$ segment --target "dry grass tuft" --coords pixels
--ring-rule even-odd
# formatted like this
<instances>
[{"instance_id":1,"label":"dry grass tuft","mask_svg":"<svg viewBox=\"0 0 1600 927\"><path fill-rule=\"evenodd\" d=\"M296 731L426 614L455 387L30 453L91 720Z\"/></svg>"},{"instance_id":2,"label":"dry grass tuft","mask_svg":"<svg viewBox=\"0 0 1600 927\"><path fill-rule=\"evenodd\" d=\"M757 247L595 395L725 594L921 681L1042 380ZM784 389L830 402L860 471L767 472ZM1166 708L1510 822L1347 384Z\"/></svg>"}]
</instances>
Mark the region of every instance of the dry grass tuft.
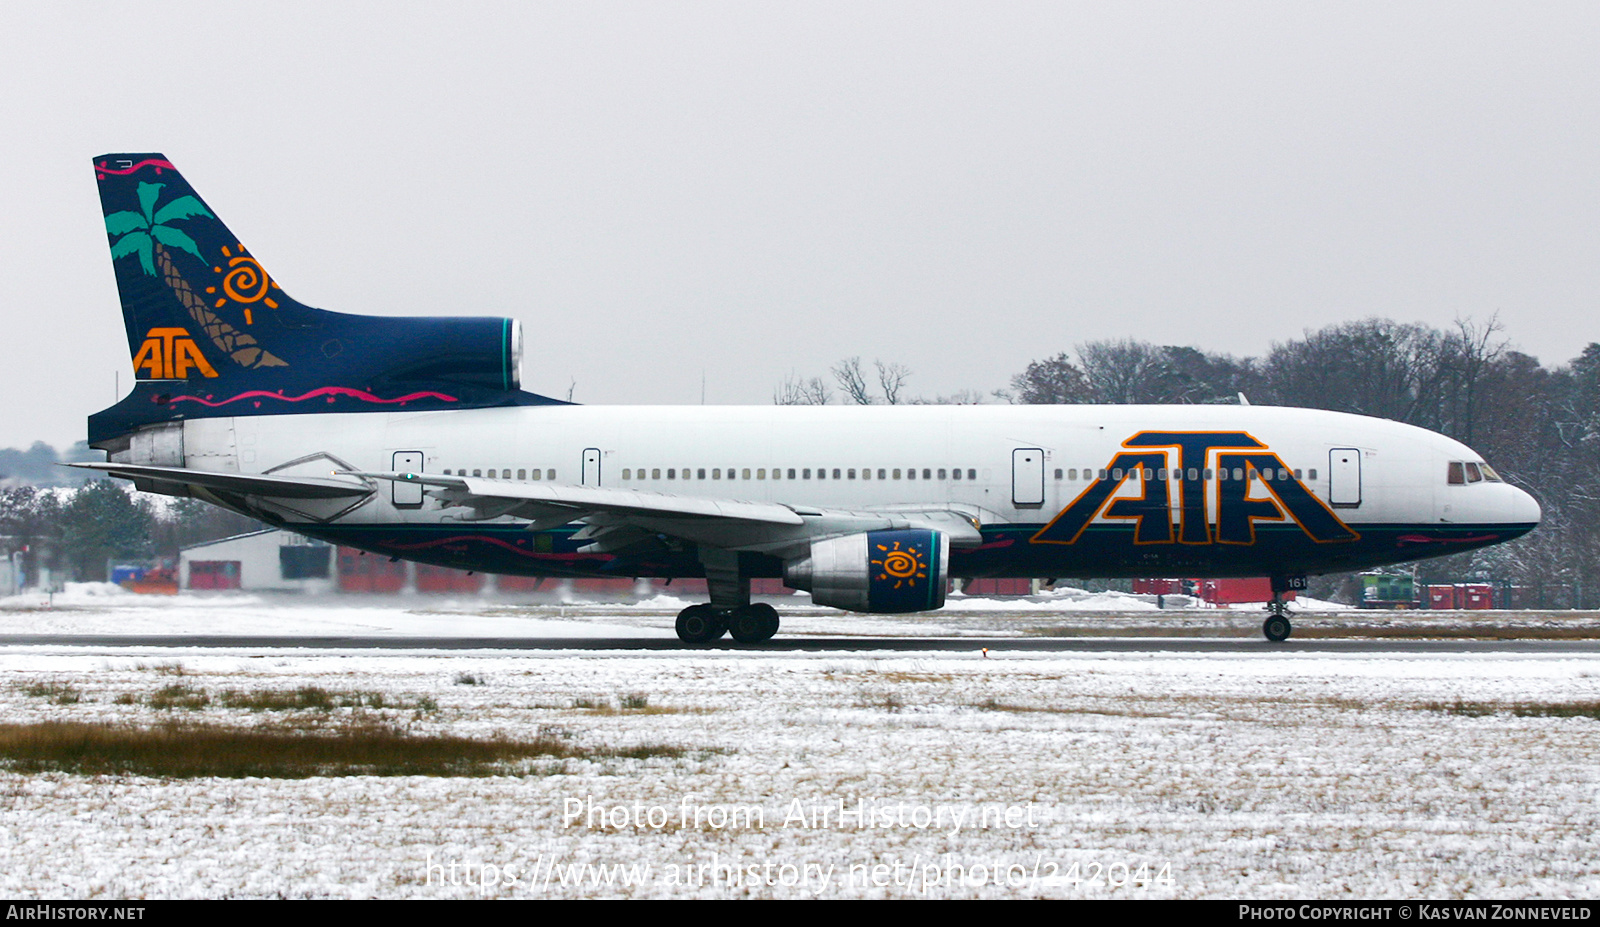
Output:
<instances>
[{"instance_id":1,"label":"dry grass tuft","mask_svg":"<svg viewBox=\"0 0 1600 927\"><path fill-rule=\"evenodd\" d=\"M1476 701L1458 699L1451 702L1425 702L1418 707L1426 710L1471 717L1484 717L1507 714L1517 717L1585 718L1600 720L1600 701L1594 700L1575 702L1546 702L1524 701L1504 703Z\"/></svg>"},{"instance_id":2,"label":"dry grass tuft","mask_svg":"<svg viewBox=\"0 0 1600 927\"><path fill-rule=\"evenodd\" d=\"M75 704L83 700L82 694L80 690L68 683L48 682L37 682L21 686L21 691L27 696L33 698L44 698L58 705Z\"/></svg>"},{"instance_id":3,"label":"dry grass tuft","mask_svg":"<svg viewBox=\"0 0 1600 927\"><path fill-rule=\"evenodd\" d=\"M305 778L315 776L377 775L481 776L516 773L519 761L540 760L681 757L685 749L666 745L643 745L622 749L581 747L556 732L542 732L532 739L417 736L388 725L363 722L335 731L312 732L267 727L246 729L204 724L170 724L152 729L105 724L46 722L26 725L0 725L0 761L20 772L59 771L92 775L138 775L162 778L225 777Z\"/></svg>"}]
</instances>

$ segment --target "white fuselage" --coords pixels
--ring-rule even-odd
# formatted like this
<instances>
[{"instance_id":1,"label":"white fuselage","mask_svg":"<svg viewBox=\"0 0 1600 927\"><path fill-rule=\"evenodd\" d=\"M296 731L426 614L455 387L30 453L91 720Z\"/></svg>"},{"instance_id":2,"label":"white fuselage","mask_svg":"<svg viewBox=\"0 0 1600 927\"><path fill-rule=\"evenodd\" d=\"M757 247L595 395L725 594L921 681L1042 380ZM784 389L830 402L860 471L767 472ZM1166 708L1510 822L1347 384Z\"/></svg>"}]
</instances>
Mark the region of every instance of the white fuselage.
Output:
<instances>
[{"instance_id":1,"label":"white fuselage","mask_svg":"<svg viewBox=\"0 0 1600 927\"><path fill-rule=\"evenodd\" d=\"M1448 485L1448 462L1480 459L1461 443L1415 427L1368 417L1293 408L1249 406L924 406L850 407L538 406L455 411L251 416L189 420L184 427L184 466L226 472L324 475L335 469L374 470L408 469L632 489L687 496L851 510L949 505L977 515L984 525L1045 523L1086 490L1134 435L1143 432L1244 432L1278 456L1312 494L1328 503L1340 477L1329 456L1337 449L1359 451L1355 494L1336 510L1350 524L1534 523L1539 508L1528 495L1502 482ZM338 517L344 523L430 523L453 517L439 506L399 507L383 495ZM1035 474L1016 452L1038 449L1041 486L1034 490ZM1208 518L1214 521L1219 482L1206 478ZM1170 468L1194 467L1171 449L1163 452ZM1117 497L1138 496L1137 479L1119 487ZM1217 470L1223 449L1210 451L1203 468ZM1172 493L1175 517L1180 493Z\"/></svg>"}]
</instances>

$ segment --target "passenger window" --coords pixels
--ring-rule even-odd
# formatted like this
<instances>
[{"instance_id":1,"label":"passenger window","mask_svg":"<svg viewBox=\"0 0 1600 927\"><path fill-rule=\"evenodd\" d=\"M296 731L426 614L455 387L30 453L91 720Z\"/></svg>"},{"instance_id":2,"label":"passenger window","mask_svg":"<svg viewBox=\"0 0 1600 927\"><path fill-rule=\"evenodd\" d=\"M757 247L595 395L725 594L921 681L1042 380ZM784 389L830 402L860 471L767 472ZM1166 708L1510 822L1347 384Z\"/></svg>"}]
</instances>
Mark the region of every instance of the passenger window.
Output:
<instances>
[{"instance_id":1,"label":"passenger window","mask_svg":"<svg viewBox=\"0 0 1600 927\"><path fill-rule=\"evenodd\" d=\"M557 478L555 469L546 469L546 479L553 482Z\"/></svg>"},{"instance_id":2,"label":"passenger window","mask_svg":"<svg viewBox=\"0 0 1600 927\"><path fill-rule=\"evenodd\" d=\"M1078 472L1076 468L1068 469L1068 479L1075 481L1078 479Z\"/></svg>"},{"instance_id":3,"label":"passenger window","mask_svg":"<svg viewBox=\"0 0 1600 927\"><path fill-rule=\"evenodd\" d=\"M947 471L941 467L937 472L937 476L939 480L943 480L947 479Z\"/></svg>"},{"instance_id":4,"label":"passenger window","mask_svg":"<svg viewBox=\"0 0 1600 927\"><path fill-rule=\"evenodd\" d=\"M741 471L741 478L747 480L751 479L751 472L749 468L743 468Z\"/></svg>"},{"instance_id":5,"label":"passenger window","mask_svg":"<svg viewBox=\"0 0 1600 927\"><path fill-rule=\"evenodd\" d=\"M1313 481L1317 479L1318 475L1318 471L1314 468L1308 471L1308 478Z\"/></svg>"},{"instance_id":6,"label":"passenger window","mask_svg":"<svg viewBox=\"0 0 1600 927\"><path fill-rule=\"evenodd\" d=\"M841 472L839 468L834 468L832 472L832 479L837 480L841 478Z\"/></svg>"},{"instance_id":7,"label":"passenger window","mask_svg":"<svg viewBox=\"0 0 1600 927\"><path fill-rule=\"evenodd\" d=\"M758 468L756 472L756 480L766 480L766 468ZM745 470L747 479L749 471Z\"/></svg>"},{"instance_id":8,"label":"passenger window","mask_svg":"<svg viewBox=\"0 0 1600 927\"><path fill-rule=\"evenodd\" d=\"M721 479L721 468L712 468L712 479L717 480ZM730 479L731 477L731 470L730 472Z\"/></svg>"},{"instance_id":9,"label":"passenger window","mask_svg":"<svg viewBox=\"0 0 1600 927\"><path fill-rule=\"evenodd\" d=\"M667 468L667 480L676 480L676 468Z\"/></svg>"},{"instance_id":10,"label":"passenger window","mask_svg":"<svg viewBox=\"0 0 1600 927\"><path fill-rule=\"evenodd\" d=\"M926 480L931 479L931 468L924 468L922 471L922 479ZM941 470L939 478L943 480L943 474Z\"/></svg>"},{"instance_id":11,"label":"passenger window","mask_svg":"<svg viewBox=\"0 0 1600 927\"><path fill-rule=\"evenodd\" d=\"M962 477L962 471L959 469L953 469L952 472L952 478L955 480L960 480Z\"/></svg>"},{"instance_id":12,"label":"passenger window","mask_svg":"<svg viewBox=\"0 0 1600 927\"><path fill-rule=\"evenodd\" d=\"M848 478L852 480L856 479L856 471L853 467L848 470Z\"/></svg>"},{"instance_id":13,"label":"passenger window","mask_svg":"<svg viewBox=\"0 0 1600 927\"><path fill-rule=\"evenodd\" d=\"M630 480L631 476L631 470L628 468L624 468L621 473L621 479L625 481Z\"/></svg>"},{"instance_id":14,"label":"passenger window","mask_svg":"<svg viewBox=\"0 0 1600 927\"><path fill-rule=\"evenodd\" d=\"M1197 468L1190 468L1188 471L1188 478L1190 481L1199 479L1199 474Z\"/></svg>"},{"instance_id":15,"label":"passenger window","mask_svg":"<svg viewBox=\"0 0 1600 927\"><path fill-rule=\"evenodd\" d=\"M1060 468L1056 468L1054 471L1054 479L1059 480L1063 479L1063 470Z\"/></svg>"},{"instance_id":16,"label":"passenger window","mask_svg":"<svg viewBox=\"0 0 1600 927\"><path fill-rule=\"evenodd\" d=\"M796 473L795 468L789 468L786 472L786 478L791 480L795 479ZM809 471L806 471L806 478L809 478Z\"/></svg>"},{"instance_id":17,"label":"passenger window","mask_svg":"<svg viewBox=\"0 0 1600 927\"><path fill-rule=\"evenodd\" d=\"M651 471L651 480L659 480L661 477L661 472L659 468L653 468Z\"/></svg>"},{"instance_id":18,"label":"passenger window","mask_svg":"<svg viewBox=\"0 0 1600 927\"><path fill-rule=\"evenodd\" d=\"M1120 468L1116 468L1112 470L1112 479L1120 481L1124 476L1124 471Z\"/></svg>"},{"instance_id":19,"label":"passenger window","mask_svg":"<svg viewBox=\"0 0 1600 927\"><path fill-rule=\"evenodd\" d=\"M476 467L473 471L473 477L482 477L481 469L476 469Z\"/></svg>"},{"instance_id":20,"label":"passenger window","mask_svg":"<svg viewBox=\"0 0 1600 927\"><path fill-rule=\"evenodd\" d=\"M977 478L976 470L972 468L967 469L967 477L969 480L973 480Z\"/></svg>"},{"instance_id":21,"label":"passenger window","mask_svg":"<svg viewBox=\"0 0 1600 927\"><path fill-rule=\"evenodd\" d=\"M900 468L894 468L892 472L892 479L898 480L902 478L902 473Z\"/></svg>"}]
</instances>

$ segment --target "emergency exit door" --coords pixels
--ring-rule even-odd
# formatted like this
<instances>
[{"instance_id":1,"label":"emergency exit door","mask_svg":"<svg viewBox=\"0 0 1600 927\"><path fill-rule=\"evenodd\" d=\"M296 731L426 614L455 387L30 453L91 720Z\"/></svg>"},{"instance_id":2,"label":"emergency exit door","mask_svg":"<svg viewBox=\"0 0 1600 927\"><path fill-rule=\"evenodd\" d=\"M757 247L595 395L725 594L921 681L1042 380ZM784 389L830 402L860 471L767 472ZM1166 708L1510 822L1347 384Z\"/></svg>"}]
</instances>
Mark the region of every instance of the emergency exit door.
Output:
<instances>
[{"instance_id":1,"label":"emergency exit door","mask_svg":"<svg viewBox=\"0 0 1600 927\"><path fill-rule=\"evenodd\" d=\"M583 451L582 474L582 485L589 486L601 486L601 453L599 449L590 448Z\"/></svg>"}]
</instances>

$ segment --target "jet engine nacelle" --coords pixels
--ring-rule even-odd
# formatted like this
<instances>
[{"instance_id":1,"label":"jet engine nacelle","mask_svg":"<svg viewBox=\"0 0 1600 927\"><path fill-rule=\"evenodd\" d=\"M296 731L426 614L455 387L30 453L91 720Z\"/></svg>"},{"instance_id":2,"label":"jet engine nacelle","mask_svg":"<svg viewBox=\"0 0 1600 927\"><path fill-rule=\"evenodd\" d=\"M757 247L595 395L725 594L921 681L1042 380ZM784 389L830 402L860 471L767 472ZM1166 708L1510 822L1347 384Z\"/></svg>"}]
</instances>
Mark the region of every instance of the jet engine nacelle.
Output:
<instances>
[{"instance_id":1,"label":"jet engine nacelle","mask_svg":"<svg viewBox=\"0 0 1600 927\"><path fill-rule=\"evenodd\" d=\"M809 554L785 562L784 581L790 587L809 591L815 603L859 612L900 613L938 609L944 605L950 541L942 532L931 530L882 530L811 542Z\"/></svg>"}]
</instances>

